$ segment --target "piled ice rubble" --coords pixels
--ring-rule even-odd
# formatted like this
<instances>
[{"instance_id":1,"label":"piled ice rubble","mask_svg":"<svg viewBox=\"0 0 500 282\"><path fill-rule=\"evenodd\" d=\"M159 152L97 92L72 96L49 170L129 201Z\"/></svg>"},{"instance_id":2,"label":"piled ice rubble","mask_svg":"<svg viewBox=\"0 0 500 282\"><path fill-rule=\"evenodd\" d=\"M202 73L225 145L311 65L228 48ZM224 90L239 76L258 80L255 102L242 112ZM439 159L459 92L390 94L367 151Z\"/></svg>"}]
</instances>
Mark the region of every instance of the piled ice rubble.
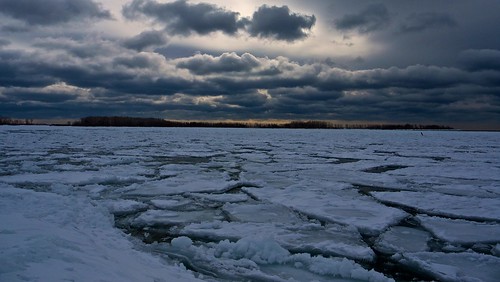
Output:
<instances>
[{"instance_id":1,"label":"piled ice rubble","mask_svg":"<svg viewBox=\"0 0 500 282\"><path fill-rule=\"evenodd\" d=\"M343 258L327 258L320 256L312 256L306 253L292 254L281 246L271 238L253 236L243 238L235 242L231 242L227 240L198 246L194 245L191 239L187 237L179 237L172 240L171 244L158 245L158 248L168 252L181 254L189 260L196 260L201 267L214 272L215 276L228 279L240 277L251 279L278 281L288 281L287 272L299 273L296 269L306 269L300 275L293 277L293 281L311 281L311 279L321 281L331 281L337 278L343 278L347 281L394 281L373 270L367 270L350 260ZM260 265L266 266L260 269Z\"/></svg>"}]
</instances>

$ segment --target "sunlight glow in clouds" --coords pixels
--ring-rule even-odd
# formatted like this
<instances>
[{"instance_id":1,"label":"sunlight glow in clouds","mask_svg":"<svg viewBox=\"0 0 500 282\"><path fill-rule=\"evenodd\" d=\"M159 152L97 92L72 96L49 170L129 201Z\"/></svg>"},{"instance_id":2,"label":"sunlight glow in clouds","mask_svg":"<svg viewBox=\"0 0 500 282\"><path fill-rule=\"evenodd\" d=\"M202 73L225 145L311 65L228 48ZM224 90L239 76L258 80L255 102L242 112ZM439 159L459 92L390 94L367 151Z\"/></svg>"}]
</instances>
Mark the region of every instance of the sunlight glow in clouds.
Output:
<instances>
[{"instance_id":1,"label":"sunlight glow in clouds","mask_svg":"<svg viewBox=\"0 0 500 282\"><path fill-rule=\"evenodd\" d=\"M32 5L26 0L0 0L0 115L22 118L79 118L83 116L118 114L191 119L329 119L416 123L422 120L444 123L470 124L484 122L490 127L500 127L500 100L499 96L500 66L500 39L496 34L500 20L495 12L500 9L500 2L481 0L473 3L465 0L447 2L381 1L376 3L342 0L287 0L250 1L206 0L47 0L44 5ZM44 13L47 6L55 13Z\"/></svg>"}]
</instances>

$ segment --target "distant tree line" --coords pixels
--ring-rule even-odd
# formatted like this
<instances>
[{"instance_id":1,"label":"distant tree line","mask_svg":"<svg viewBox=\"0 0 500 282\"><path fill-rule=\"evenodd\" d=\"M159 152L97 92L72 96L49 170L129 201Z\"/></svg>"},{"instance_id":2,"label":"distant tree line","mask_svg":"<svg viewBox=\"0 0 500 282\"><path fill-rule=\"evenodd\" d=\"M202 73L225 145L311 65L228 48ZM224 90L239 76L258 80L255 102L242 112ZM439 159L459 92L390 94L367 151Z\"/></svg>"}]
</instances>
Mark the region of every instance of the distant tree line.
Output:
<instances>
[{"instance_id":1,"label":"distant tree line","mask_svg":"<svg viewBox=\"0 0 500 282\"><path fill-rule=\"evenodd\" d=\"M0 125L32 125L33 123L33 119L14 119L7 117L0 117Z\"/></svg>"},{"instance_id":2,"label":"distant tree line","mask_svg":"<svg viewBox=\"0 0 500 282\"><path fill-rule=\"evenodd\" d=\"M182 127L235 128L276 128L315 129L368 129L391 130L448 130L453 128L448 126L436 125L398 124L339 124L326 121L309 120L307 121L293 121L280 123L266 122L237 122L215 121L175 121L156 118L122 117L118 116L93 116L82 118L72 124L73 126L108 127Z\"/></svg>"}]
</instances>

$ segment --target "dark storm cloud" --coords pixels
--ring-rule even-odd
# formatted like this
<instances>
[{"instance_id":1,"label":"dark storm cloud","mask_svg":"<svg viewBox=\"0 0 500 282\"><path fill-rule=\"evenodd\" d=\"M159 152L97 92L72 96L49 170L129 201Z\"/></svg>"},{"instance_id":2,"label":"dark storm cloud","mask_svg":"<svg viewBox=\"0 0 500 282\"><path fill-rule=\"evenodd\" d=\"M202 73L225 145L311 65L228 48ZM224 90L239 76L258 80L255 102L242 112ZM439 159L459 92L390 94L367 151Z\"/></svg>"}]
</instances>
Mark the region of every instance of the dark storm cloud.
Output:
<instances>
[{"instance_id":1,"label":"dark storm cloud","mask_svg":"<svg viewBox=\"0 0 500 282\"><path fill-rule=\"evenodd\" d=\"M127 69L158 69L158 65L154 58L151 57L144 54L136 54L138 55L118 56L113 59L113 65L117 67L123 66Z\"/></svg>"},{"instance_id":2,"label":"dark storm cloud","mask_svg":"<svg viewBox=\"0 0 500 282\"><path fill-rule=\"evenodd\" d=\"M53 51L58 51L66 53L77 58L90 58L102 56L109 56L115 54L117 50L116 44L112 41L106 39L100 38L85 37L83 38L59 37L45 37L45 38L34 39L33 46L41 48L48 52Z\"/></svg>"},{"instance_id":3,"label":"dark storm cloud","mask_svg":"<svg viewBox=\"0 0 500 282\"><path fill-rule=\"evenodd\" d=\"M0 49L0 87L14 87L18 86L22 87L39 86L47 85L54 82L54 79L42 72L44 68L40 69L35 62L29 62L29 54L18 50L4 50Z\"/></svg>"},{"instance_id":4,"label":"dark storm cloud","mask_svg":"<svg viewBox=\"0 0 500 282\"><path fill-rule=\"evenodd\" d=\"M460 55L459 61L466 69L474 71L487 70L495 70L500 71L500 50L486 49L470 50L463 51Z\"/></svg>"},{"instance_id":5,"label":"dark storm cloud","mask_svg":"<svg viewBox=\"0 0 500 282\"><path fill-rule=\"evenodd\" d=\"M344 31L351 31L355 30L361 33L367 33L381 29L385 27L389 24L390 20L390 15L385 5L381 4L371 4L364 9L358 13L352 14L347 14L342 17L338 19L334 20L334 24L337 29Z\"/></svg>"},{"instance_id":6,"label":"dark storm cloud","mask_svg":"<svg viewBox=\"0 0 500 282\"><path fill-rule=\"evenodd\" d=\"M74 100L76 96L70 93L63 93L55 91L51 91L48 93L37 88L11 88L6 91L2 94L11 102L20 103L37 103L35 102L44 103L51 103L49 104L59 103L71 100Z\"/></svg>"},{"instance_id":7,"label":"dark storm cloud","mask_svg":"<svg viewBox=\"0 0 500 282\"><path fill-rule=\"evenodd\" d=\"M238 20L239 14L235 12L225 10L214 5L205 3L194 4L190 4L185 0L179 0L174 2L164 3L159 3L153 0L134 0L129 4L124 6L122 11L125 17L132 19L136 19L145 16L151 18L158 23L164 24L166 29L172 34L189 35L193 33L204 35L217 31L221 31L231 35L236 33L240 26Z\"/></svg>"},{"instance_id":8,"label":"dark storm cloud","mask_svg":"<svg viewBox=\"0 0 500 282\"><path fill-rule=\"evenodd\" d=\"M250 36L264 38L287 41L291 42L297 40L306 38L314 25L316 21L316 17L294 13L286 5L281 7L264 5L258 8L251 18L240 18L238 12L229 11L211 4L203 3L195 4L191 4L186 0L178 0L174 2L164 3L159 3L154 0L135 0L123 7L122 12L126 18L131 19L150 18L155 22L164 25L166 30L171 34L188 36L193 33L205 35L215 32L220 31L228 35L235 35L240 29L248 32Z\"/></svg>"},{"instance_id":9,"label":"dark storm cloud","mask_svg":"<svg viewBox=\"0 0 500 282\"><path fill-rule=\"evenodd\" d=\"M417 89L428 89L444 87L448 87L469 81L472 77L468 77L466 73L458 69L442 67L417 65L404 68L393 67L386 69L375 69L355 71L350 71L338 68L334 68L323 73L320 80L319 85L322 89L343 90L380 89L394 87Z\"/></svg>"},{"instance_id":10,"label":"dark storm cloud","mask_svg":"<svg viewBox=\"0 0 500 282\"><path fill-rule=\"evenodd\" d=\"M257 58L250 54L246 53L240 56L235 53L225 53L218 57L214 57L209 55L203 55L199 54L192 57L178 60L177 67L187 69L194 74L201 75L213 73L236 72L248 72L260 65L260 63Z\"/></svg>"},{"instance_id":11,"label":"dark storm cloud","mask_svg":"<svg viewBox=\"0 0 500 282\"><path fill-rule=\"evenodd\" d=\"M0 47L9 45L11 42L8 40L0 38Z\"/></svg>"},{"instance_id":12,"label":"dark storm cloud","mask_svg":"<svg viewBox=\"0 0 500 282\"><path fill-rule=\"evenodd\" d=\"M22 0L0 0L0 13L25 22L31 25L53 25L86 18L111 19L111 15L110 12L102 9L99 4L91 0L46 0L42 1Z\"/></svg>"},{"instance_id":13,"label":"dark storm cloud","mask_svg":"<svg viewBox=\"0 0 500 282\"><path fill-rule=\"evenodd\" d=\"M167 38L161 31L145 31L131 38L127 39L123 41L123 45L127 48L139 51L145 50L154 47L162 46L168 42Z\"/></svg>"},{"instance_id":14,"label":"dark storm cloud","mask_svg":"<svg viewBox=\"0 0 500 282\"><path fill-rule=\"evenodd\" d=\"M251 36L257 37L277 39L278 40L293 41L302 39L308 36L308 32L310 32L316 21L316 17L313 15L311 16L292 13L287 6L280 7L263 5L254 13L251 19L248 23L247 29Z\"/></svg>"},{"instance_id":15,"label":"dark storm cloud","mask_svg":"<svg viewBox=\"0 0 500 282\"><path fill-rule=\"evenodd\" d=\"M285 57L272 58L255 56L249 53L240 54L229 52L218 56L199 54L183 58L171 59L153 52L138 52L123 47L123 41L86 37L81 39L47 38L38 40L32 46L33 51L0 49L0 97L3 114L30 118L70 111L79 117L96 113L131 115L138 111L144 114L157 116L161 111L175 112L190 118L222 117L229 118L305 118L367 120L390 120L395 117L403 122L442 121L460 120L459 113L470 113L480 108L483 116L489 119L498 118L500 79L498 65L486 63L498 61L499 50L469 50L462 53L461 58L463 68L435 66L414 65L406 67L372 68L361 70L350 70L319 62L298 62ZM82 54L81 49L86 46L92 51Z\"/></svg>"},{"instance_id":16,"label":"dark storm cloud","mask_svg":"<svg viewBox=\"0 0 500 282\"><path fill-rule=\"evenodd\" d=\"M456 21L449 15L444 13L426 12L424 13L413 13L407 17L403 23L401 24L400 31L404 33L416 32L420 32L429 29L439 28L446 27L453 27L457 25Z\"/></svg>"}]
</instances>

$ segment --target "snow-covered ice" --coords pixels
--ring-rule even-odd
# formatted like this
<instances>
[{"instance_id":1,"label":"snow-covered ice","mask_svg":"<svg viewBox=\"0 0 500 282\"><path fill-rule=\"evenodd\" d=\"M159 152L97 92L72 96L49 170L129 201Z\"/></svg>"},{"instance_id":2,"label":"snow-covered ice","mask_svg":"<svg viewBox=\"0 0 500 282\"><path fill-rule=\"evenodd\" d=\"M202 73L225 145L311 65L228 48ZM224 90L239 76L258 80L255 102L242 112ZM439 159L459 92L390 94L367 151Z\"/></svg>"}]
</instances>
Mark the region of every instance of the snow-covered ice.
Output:
<instances>
[{"instance_id":1,"label":"snow-covered ice","mask_svg":"<svg viewBox=\"0 0 500 282\"><path fill-rule=\"evenodd\" d=\"M350 190L348 191L344 190L336 191L334 188L326 187L322 189L311 189L311 187L302 185L300 187L292 186L281 190L275 191L271 189L259 188L244 188L245 191L257 198L262 199L266 199L289 207L311 217L319 220L350 225L357 227L362 234L375 235L380 233L388 227L397 223L408 215L401 210L383 205L379 203L367 196L359 195L356 191ZM335 182L328 185L336 186Z\"/></svg>"},{"instance_id":2,"label":"snow-covered ice","mask_svg":"<svg viewBox=\"0 0 500 282\"><path fill-rule=\"evenodd\" d=\"M0 281L173 281L193 281L198 279L184 268L167 261L156 255L136 249L130 238L114 227L112 219L105 209L95 206L87 199L79 197L67 197L54 194L15 188L0 183L0 238Z\"/></svg>"},{"instance_id":3,"label":"snow-covered ice","mask_svg":"<svg viewBox=\"0 0 500 282\"><path fill-rule=\"evenodd\" d=\"M213 221L215 222L194 223L186 226L179 230L179 234L205 240L220 241L227 239L235 241L243 238L250 234L254 234L271 238L283 247L295 252L303 252L326 255L341 256L366 261L373 261L375 255L371 248L364 242L359 234L355 229L336 225L331 225L324 227L318 224L306 223L292 225L280 223L240 222Z\"/></svg>"},{"instance_id":4,"label":"snow-covered ice","mask_svg":"<svg viewBox=\"0 0 500 282\"><path fill-rule=\"evenodd\" d=\"M408 253L398 257L402 263L409 267L415 268L424 273L430 275L433 279L437 279L441 281L473 281L496 282L500 276L500 258L488 255L472 253L449 253L427 252L419 252L417 253Z\"/></svg>"},{"instance_id":5,"label":"snow-covered ice","mask_svg":"<svg viewBox=\"0 0 500 282\"><path fill-rule=\"evenodd\" d=\"M438 238L446 242L463 244L486 243L500 243L500 223L483 223L457 219L451 219L421 215L420 214L417 218L424 228L428 229L431 232Z\"/></svg>"},{"instance_id":6,"label":"snow-covered ice","mask_svg":"<svg viewBox=\"0 0 500 282\"><path fill-rule=\"evenodd\" d=\"M0 126L0 281L197 281L345 281L436 280L493 281L499 276L500 235L500 133L427 131L423 136L417 131L222 129L210 128L89 128L34 126Z\"/></svg>"},{"instance_id":7,"label":"snow-covered ice","mask_svg":"<svg viewBox=\"0 0 500 282\"><path fill-rule=\"evenodd\" d=\"M177 253L192 261L200 261L200 267L216 272L215 275L230 279L234 279L236 273L241 276L251 280L280 281L287 281L291 278L295 281L306 281L311 279L321 281L336 281L340 278L344 281L394 281L373 270L366 270L353 261L343 258L327 258L320 256L312 256L308 254L292 254L272 239L260 236L252 237L245 237L235 242L226 240L206 246L195 246L189 237L179 237L172 240L171 244L165 244L158 246L169 252ZM287 277L287 272L292 271L303 268L307 270L306 276L292 277ZM281 268L281 272L271 271L277 266ZM268 266L260 269L259 265Z\"/></svg>"},{"instance_id":8,"label":"snow-covered ice","mask_svg":"<svg viewBox=\"0 0 500 282\"><path fill-rule=\"evenodd\" d=\"M413 208L423 213L431 215L437 215L461 219L483 220L487 220L500 222L500 202L498 198L487 198L464 196L448 195L435 192L418 192L402 191L400 192L372 192L371 194L380 201Z\"/></svg>"},{"instance_id":9,"label":"snow-covered ice","mask_svg":"<svg viewBox=\"0 0 500 282\"><path fill-rule=\"evenodd\" d=\"M374 248L379 251L386 254L405 253L420 252L429 250L428 242L431 238L430 234L424 231L413 228L406 227L400 226L391 227L391 228L379 236L374 245Z\"/></svg>"}]
</instances>

